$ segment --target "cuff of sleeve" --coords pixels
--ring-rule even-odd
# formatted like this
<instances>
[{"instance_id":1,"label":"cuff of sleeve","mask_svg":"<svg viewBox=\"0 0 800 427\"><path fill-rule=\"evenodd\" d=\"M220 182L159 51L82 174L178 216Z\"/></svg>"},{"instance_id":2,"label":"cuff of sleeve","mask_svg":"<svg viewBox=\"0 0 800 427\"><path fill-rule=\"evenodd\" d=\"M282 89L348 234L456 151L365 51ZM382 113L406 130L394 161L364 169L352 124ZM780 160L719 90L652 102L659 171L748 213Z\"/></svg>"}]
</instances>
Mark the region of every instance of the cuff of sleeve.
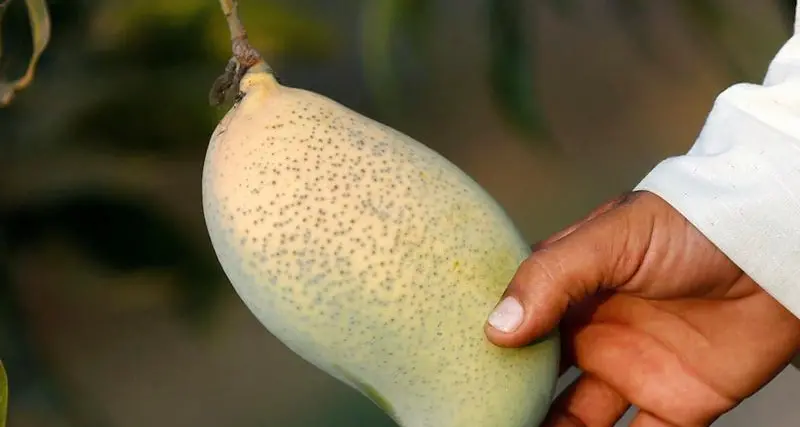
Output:
<instances>
[{"instance_id":1,"label":"cuff of sleeve","mask_svg":"<svg viewBox=\"0 0 800 427\"><path fill-rule=\"evenodd\" d=\"M686 155L670 158L657 165L635 189L654 193L668 202L768 293L796 316L800 318L800 118L800 85L796 80L768 87L744 84L733 86L719 96L694 146Z\"/></svg>"}]
</instances>

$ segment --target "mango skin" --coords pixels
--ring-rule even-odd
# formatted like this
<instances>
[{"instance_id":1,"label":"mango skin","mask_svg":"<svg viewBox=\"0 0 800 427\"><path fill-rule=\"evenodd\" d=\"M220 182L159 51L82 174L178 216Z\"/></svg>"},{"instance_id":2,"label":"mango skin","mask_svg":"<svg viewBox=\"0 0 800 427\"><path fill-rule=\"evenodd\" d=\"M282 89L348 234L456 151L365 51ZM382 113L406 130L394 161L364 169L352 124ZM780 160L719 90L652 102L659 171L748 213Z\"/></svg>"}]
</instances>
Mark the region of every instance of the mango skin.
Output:
<instances>
[{"instance_id":1,"label":"mango skin","mask_svg":"<svg viewBox=\"0 0 800 427\"><path fill-rule=\"evenodd\" d=\"M503 210L478 184L442 156L409 137L315 93L278 84L262 65L249 70L239 85L244 97L226 114L211 137L203 172L203 207L210 238L223 269L242 300L266 328L299 356L368 396L403 427L533 427L540 424L551 402L557 377L559 347L557 330L545 339L519 350L494 347L482 333L486 318L530 249Z\"/></svg>"}]
</instances>

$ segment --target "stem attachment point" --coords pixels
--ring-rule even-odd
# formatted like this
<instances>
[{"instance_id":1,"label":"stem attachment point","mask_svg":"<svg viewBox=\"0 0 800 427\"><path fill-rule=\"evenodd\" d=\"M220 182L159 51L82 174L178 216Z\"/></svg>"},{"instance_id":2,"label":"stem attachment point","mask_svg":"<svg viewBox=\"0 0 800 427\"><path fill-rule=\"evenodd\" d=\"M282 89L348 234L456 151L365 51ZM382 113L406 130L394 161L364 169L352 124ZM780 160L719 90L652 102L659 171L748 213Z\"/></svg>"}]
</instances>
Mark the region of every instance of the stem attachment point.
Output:
<instances>
[{"instance_id":1,"label":"stem attachment point","mask_svg":"<svg viewBox=\"0 0 800 427\"><path fill-rule=\"evenodd\" d=\"M224 73L216 79L209 93L209 101L212 106L217 106L229 99L238 96L239 86L241 79L249 69L260 62L266 63L258 51L249 43L246 31L238 13L238 0L219 0L222 11L227 21L231 37L232 51L233 57L228 61ZM271 68L267 65L267 69L271 72Z\"/></svg>"}]
</instances>

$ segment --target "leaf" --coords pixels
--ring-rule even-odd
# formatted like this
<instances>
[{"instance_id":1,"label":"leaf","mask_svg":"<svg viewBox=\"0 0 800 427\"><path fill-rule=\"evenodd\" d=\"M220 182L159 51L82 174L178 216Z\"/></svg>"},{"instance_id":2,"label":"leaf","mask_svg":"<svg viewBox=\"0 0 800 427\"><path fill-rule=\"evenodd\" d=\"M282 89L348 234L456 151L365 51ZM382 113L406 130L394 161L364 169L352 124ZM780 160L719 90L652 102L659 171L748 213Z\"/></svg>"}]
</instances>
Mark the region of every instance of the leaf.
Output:
<instances>
[{"instance_id":1,"label":"leaf","mask_svg":"<svg viewBox=\"0 0 800 427\"><path fill-rule=\"evenodd\" d=\"M529 48L523 28L526 24L523 21L523 0L488 0L488 7L490 46L490 80L494 96L505 118L517 129L529 136L546 137L549 133L534 87L535 75Z\"/></svg>"},{"instance_id":2,"label":"leaf","mask_svg":"<svg viewBox=\"0 0 800 427\"><path fill-rule=\"evenodd\" d=\"M404 41L410 41L414 51L419 51L425 46L427 31L430 24L433 1L429 0L368 0L364 2L361 21L361 43L362 59L369 90L383 109L396 110L400 102L402 92L398 79L399 75L404 74L411 61L414 52L405 52L403 62L395 59L396 48Z\"/></svg>"},{"instance_id":3,"label":"leaf","mask_svg":"<svg viewBox=\"0 0 800 427\"><path fill-rule=\"evenodd\" d=\"M29 17L33 39L33 52L29 61L25 74L18 79L13 81L0 83L0 107L8 105L10 103L17 92L28 87L33 80L37 64L42 54L46 48L50 40L51 32L51 25L49 13L45 0L25 0Z\"/></svg>"},{"instance_id":4,"label":"leaf","mask_svg":"<svg viewBox=\"0 0 800 427\"><path fill-rule=\"evenodd\" d=\"M371 92L379 99L379 104L389 105L392 99L397 97L398 91L393 67L391 42L393 38L395 18L398 0L368 0L362 15L361 42L362 53L367 82Z\"/></svg>"},{"instance_id":5,"label":"leaf","mask_svg":"<svg viewBox=\"0 0 800 427\"><path fill-rule=\"evenodd\" d=\"M2 361L0 361L0 427L5 427L6 423L8 402L8 384L7 375Z\"/></svg>"},{"instance_id":6,"label":"leaf","mask_svg":"<svg viewBox=\"0 0 800 427\"><path fill-rule=\"evenodd\" d=\"M432 22L434 1L428 0L404 0L398 4L397 20L399 29L413 40L415 47L422 48L427 41L424 36L426 36Z\"/></svg>"}]
</instances>

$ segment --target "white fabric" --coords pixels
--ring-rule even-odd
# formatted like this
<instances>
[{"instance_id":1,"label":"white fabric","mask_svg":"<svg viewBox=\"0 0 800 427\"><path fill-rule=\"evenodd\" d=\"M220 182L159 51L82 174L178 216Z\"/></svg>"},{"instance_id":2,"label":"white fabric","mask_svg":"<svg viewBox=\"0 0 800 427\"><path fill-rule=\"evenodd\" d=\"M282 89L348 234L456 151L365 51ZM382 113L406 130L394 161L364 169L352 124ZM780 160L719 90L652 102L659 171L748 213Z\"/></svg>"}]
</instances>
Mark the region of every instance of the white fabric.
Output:
<instances>
[{"instance_id":1,"label":"white fabric","mask_svg":"<svg viewBox=\"0 0 800 427\"><path fill-rule=\"evenodd\" d=\"M799 35L800 31L800 2L797 3L795 14L795 18L794 33Z\"/></svg>"},{"instance_id":2,"label":"white fabric","mask_svg":"<svg viewBox=\"0 0 800 427\"><path fill-rule=\"evenodd\" d=\"M798 6L795 24L795 34L780 50L770 65L763 85L739 84L732 86L719 95L695 144L686 155L666 159L654 168L635 189L656 193L678 210L726 255L770 294L796 316L800 318L800 6Z\"/></svg>"}]
</instances>

